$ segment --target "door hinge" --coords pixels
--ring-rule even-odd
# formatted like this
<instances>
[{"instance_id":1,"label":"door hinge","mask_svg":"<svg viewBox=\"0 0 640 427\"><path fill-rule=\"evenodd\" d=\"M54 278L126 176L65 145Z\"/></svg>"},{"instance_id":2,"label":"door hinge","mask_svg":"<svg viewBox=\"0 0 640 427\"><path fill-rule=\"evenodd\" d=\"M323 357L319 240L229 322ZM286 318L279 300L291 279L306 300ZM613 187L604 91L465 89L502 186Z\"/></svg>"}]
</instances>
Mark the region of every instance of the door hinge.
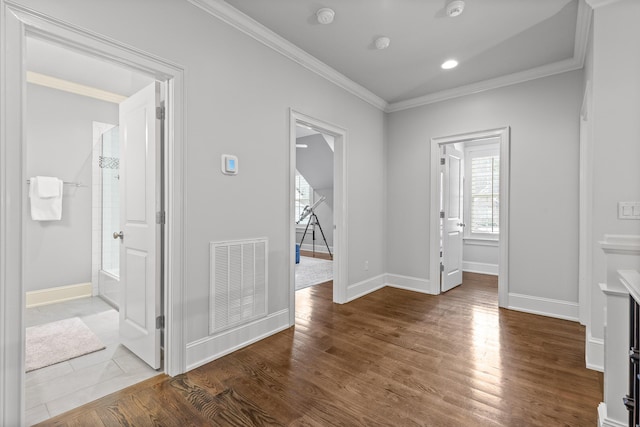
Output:
<instances>
[{"instance_id":1,"label":"door hinge","mask_svg":"<svg viewBox=\"0 0 640 427\"><path fill-rule=\"evenodd\" d=\"M163 315L156 317L156 329L164 329L165 325L165 316Z\"/></svg>"},{"instance_id":2,"label":"door hinge","mask_svg":"<svg viewBox=\"0 0 640 427\"><path fill-rule=\"evenodd\" d=\"M163 107L156 107L156 118L159 120L164 120L165 118L165 108Z\"/></svg>"},{"instance_id":3,"label":"door hinge","mask_svg":"<svg viewBox=\"0 0 640 427\"><path fill-rule=\"evenodd\" d=\"M445 158L441 158L440 161L440 165L445 165L446 161L446 160Z\"/></svg>"},{"instance_id":4,"label":"door hinge","mask_svg":"<svg viewBox=\"0 0 640 427\"><path fill-rule=\"evenodd\" d=\"M445 217L445 213L446 212L442 211L440 213L440 218L444 219Z\"/></svg>"},{"instance_id":5,"label":"door hinge","mask_svg":"<svg viewBox=\"0 0 640 427\"><path fill-rule=\"evenodd\" d=\"M445 268L444 269L444 264L442 263L440 263L440 272L444 272Z\"/></svg>"},{"instance_id":6,"label":"door hinge","mask_svg":"<svg viewBox=\"0 0 640 427\"><path fill-rule=\"evenodd\" d=\"M443 252L441 249L440 254L440 258L444 257L443 256Z\"/></svg>"},{"instance_id":7,"label":"door hinge","mask_svg":"<svg viewBox=\"0 0 640 427\"><path fill-rule=\"evenodd\" d=\"M166 211L156 212L156 223L159 224L166 224Z\"/></svg>"}]
</instances>

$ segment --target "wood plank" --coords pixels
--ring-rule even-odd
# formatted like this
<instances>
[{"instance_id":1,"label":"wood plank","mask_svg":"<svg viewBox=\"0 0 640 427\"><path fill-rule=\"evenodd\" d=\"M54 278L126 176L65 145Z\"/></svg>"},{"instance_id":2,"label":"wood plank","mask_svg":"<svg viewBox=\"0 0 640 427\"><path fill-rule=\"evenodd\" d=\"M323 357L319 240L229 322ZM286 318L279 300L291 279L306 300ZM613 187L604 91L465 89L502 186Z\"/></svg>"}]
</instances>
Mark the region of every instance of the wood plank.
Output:
<instances>
[{"instance_id":1,"label":"wood plank","mask_svg":"<svg viewBox=\"0 0 640 427\"><path fill-rule=\"evenodd\" d=\"M301 426L351 425L524 426L584 426L597 424L597 406L602 400L602 374L584 368L584 328L577 323L497 308L497 277L465 273L462 285L440 296L431 296L387 287L345 305L332 304L332 283L310 287L296 293L296 326L175 378L160 376L99 400L40 424L70 427L81 425L159 425L163 426L204 425L278 425Z\"/></svg>"}]
</instances>

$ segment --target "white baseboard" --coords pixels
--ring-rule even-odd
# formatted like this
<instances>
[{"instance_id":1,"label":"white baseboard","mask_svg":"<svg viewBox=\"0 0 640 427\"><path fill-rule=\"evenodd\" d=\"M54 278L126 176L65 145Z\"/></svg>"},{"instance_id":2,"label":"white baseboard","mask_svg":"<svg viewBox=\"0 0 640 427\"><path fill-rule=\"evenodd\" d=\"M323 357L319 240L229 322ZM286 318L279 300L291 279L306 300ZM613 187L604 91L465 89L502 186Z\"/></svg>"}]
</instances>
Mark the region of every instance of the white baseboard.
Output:
<instances>
[{"instance_id":1,"label":"white baseboard","mask_svg":"<svg viewBox=\"0 0 640 427\"><path fill-rule=\"evenodd\" d=\"M349 302L382 288L385 286L385 275L384 274L347 286L347 297L346 301Z\"/></svg>"},{"instance_id":2,"label":"white baseboard","mask_svg":"<svg viewBox=\"0 0 640 427\"><path fill-rule=\"evenodd\" d=\"M206 337L196 341L187 344L186 349L186 371L196 368L274 334L282 331L290 327L289 320L289 309L285 309L251 322L228 330L213 336Z\"/></svg>"},{"instance_id":3,"label":"white baseboard","mask_svg":"<svg viewBox=\"0 0 640 427\"><path fill-rule=\"evenodd\" d=\"M508 298L508 308L513 310L542 315L567 320L578 321L579 317L579 307L577 303L573 302L537 297L513 293L509 293Z\"/></svg>"},{"instance_id":4,"label":"white baseboard","mask_svg":"<svg viewBox=\"0 0 640 427\"><path fill-rule=\"evenodd\" d=\"M598 427L627 427L628 424L626 422L622 422L615 420L613 420L607 417L607 410L606 403L601 402L598 407Z\"/></svg>"},{"instance_id":5,"label":"white baseboard","mask_svg":"<svg viewBox=\"0 0 640 427\"><path fill-rule=\"evenodd\" d=\"M587 329L586 336L585 362L587 368L601 372L604 372L604 340L599 338L592 337L589 329Z\"/></svg>"},{"instance_id":6,"label":"white baseboard","mask_svg":"<svg viewBox=\"0 0 640 427\"><path fill-rule=\"evenodd\" d=\"M324 244L324 242L320 242L322 243L316 243L315 248L315 252L328 254L327 248ZM313 245L311 244L306 244L306 243L301 246L301 250L312 252L313 250ZM329 249L333 255L333 247L329 245Z\"/></svg>"},{"instance_id":7,"label":"white baseboard","mask_svg":"<svg viewBox=\"0 0 640 427\"><path fill-rule=\"evenodd\" d=\"M493 264L474 262L467 261L463 261L463 271L467 272L491 275L498 276L499 269L498 264Z\"/></svg>"},{"instance_id":8,"label":"white baseboard","mask_svg":"<svg viewBox=\"0 0 640 427\"><path fill-rule=\"evenodd\" d=\"M431 284L430 280L394 274L386 274L385 282L387 286L396 288L418 292L428 294L434 294L431 290Z\"/></svg>"},{"instance_id":9,"label":"white baseboard","mask_svg":"<svg viewBox=\"0 0 640 427\"><path fill-rule=\"evenodd\" d=\"M93 296L92 282L88 282L45 289L26 292L26 308L41 306L66 301Z\"/></svg>"}]
</instances>

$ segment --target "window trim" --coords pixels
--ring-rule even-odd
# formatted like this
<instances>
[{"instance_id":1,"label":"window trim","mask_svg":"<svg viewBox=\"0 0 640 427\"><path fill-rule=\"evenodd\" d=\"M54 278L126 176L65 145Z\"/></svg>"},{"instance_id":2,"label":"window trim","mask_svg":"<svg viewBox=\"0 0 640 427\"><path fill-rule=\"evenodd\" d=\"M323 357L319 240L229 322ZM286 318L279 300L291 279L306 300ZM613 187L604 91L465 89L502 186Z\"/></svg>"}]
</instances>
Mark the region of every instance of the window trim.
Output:
<instances>
[{"instance_id":1,"label":"window trim","mask_svg":"<svg viewBox=\"0 0 640 427\"><path fill-rule=\"evenodd\" d=\"M471 165L471 159L475 157L491 155L496 156L500 159L500 140L496 138L489 141L467 142L464 146L464 168L465 172L464 179L463 215L464 221L468 226L464 227L463 239L471 244L472 241L480 241L495 242L499 241L500 235L500 231L497 233L475 233L471 232ZM500 175L497 176L499 181Z\"/></svg>"}]
</instances>

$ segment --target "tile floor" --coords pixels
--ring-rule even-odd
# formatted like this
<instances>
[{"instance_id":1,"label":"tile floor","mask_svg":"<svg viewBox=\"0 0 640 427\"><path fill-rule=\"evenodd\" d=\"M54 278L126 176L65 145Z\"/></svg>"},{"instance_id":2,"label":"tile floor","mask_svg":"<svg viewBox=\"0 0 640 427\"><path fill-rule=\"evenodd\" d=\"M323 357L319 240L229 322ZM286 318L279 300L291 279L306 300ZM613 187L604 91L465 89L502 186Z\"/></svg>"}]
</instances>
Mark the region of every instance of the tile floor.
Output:
<instances>
[{"instance_id":1,"label":"tile floor","mask_svg":"<svg viewBox=\"0 0 640 427\"><path fill-rule=\"evenodd\" d=\"M27 327L43 324L72 317L78 317L105 343L106 349L27 373L26 378L26 425L35 424L106 395L159 374L135 356L127 349L118 343L118 312L97 296L44 306L26 309L25 318Z\"/></svg>"}]
</instances>

